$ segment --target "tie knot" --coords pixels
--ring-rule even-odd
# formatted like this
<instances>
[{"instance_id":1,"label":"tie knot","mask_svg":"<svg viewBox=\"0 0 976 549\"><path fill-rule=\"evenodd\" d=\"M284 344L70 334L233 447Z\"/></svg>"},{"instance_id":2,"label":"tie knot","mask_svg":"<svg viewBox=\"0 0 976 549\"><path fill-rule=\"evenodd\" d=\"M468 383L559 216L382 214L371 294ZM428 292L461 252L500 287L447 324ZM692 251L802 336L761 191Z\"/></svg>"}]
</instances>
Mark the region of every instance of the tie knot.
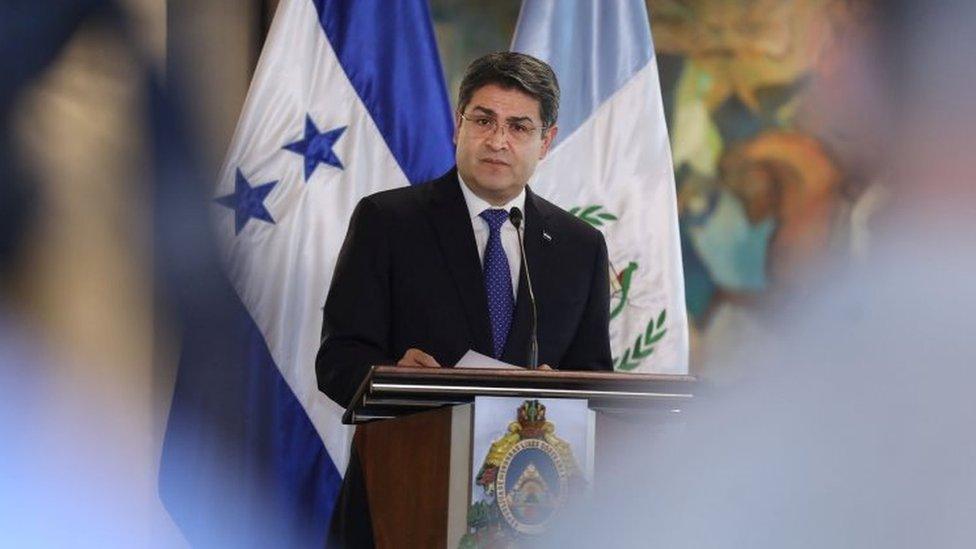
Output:
<instances>
[{"instance_id":1,"label":"tie knot","mask_svg":"<svg viewBox=\"0 0 976 549\"><path fill-rule=\"evenodd\" d=\"M479 214L488 224L491 231L494 232L499 230L500 228L508 218L509 214L507 210L503 209L486 209Z\"/></svg>"}]
</instances>

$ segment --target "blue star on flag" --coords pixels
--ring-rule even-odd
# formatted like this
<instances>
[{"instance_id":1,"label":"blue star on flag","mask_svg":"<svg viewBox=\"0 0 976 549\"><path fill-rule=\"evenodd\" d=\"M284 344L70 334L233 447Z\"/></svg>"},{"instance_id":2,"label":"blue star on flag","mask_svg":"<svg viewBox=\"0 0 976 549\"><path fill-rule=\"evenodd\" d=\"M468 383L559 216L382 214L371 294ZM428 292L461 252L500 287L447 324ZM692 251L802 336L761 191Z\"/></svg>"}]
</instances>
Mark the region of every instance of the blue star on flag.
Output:
<instances>
[{"instance_id":1,"label":"blue star on flag","mask_svg":"<svg viewBox=\"0 0 976 549\"><path fill-rule=\"evenodd\" d=\"M239 234L248 221L252 218L275 224L274 220L264 204L266 198L278 181L273 181L252 187L238 167L236 171L235 190L233 194L222 196L215 199L216 202L235 211L235 219L236 229L235 234Z\"/></svg>"},{"instance_id":2,"label":"blue star on flag","mask_svg":"<svg viewBox=\"0 0 976 549\"><path fill-rule=\"evenodd\" d=\"M322 163L343 169L343 165L332 149L336 142L345 130L346 126L323 132L319 131L309 115L306 115L306 121L304 139L285 145L283 149L302 155L304 159L304 165L305 181L308 181L318 164Z\"/></svg>"}]
</instances>

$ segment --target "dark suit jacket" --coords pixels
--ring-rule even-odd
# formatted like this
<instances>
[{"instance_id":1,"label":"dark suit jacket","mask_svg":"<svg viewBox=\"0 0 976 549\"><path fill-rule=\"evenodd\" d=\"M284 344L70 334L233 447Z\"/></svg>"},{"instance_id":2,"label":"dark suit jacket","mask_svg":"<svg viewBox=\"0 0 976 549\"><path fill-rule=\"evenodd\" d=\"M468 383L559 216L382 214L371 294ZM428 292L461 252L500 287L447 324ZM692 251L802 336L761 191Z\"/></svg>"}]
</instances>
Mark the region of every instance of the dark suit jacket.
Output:
<instances>
[{"instance_id":1,"label":"dark suit jacket","mask_svg":"<svg viewBox=\"0 0 976 549\"><path fill-rule=\"evenodd\" d=\"M454 365L468 349L491 356L491 334L482 269L468 212L455 170L426 184L385 191L363 198L353 214L324 309L323 339L315 362L319 388L340 405L347 406L371 365L395 363L409 347L420 348L445 366ZM555 368L578 370L610 370L608 257L605 241L599 231L528 190L525 205L525 250L538 307L539 361ZM523 265L517 294L515 316L502 359L515 365L527 364L531 323L531 308Z\"/></svg>"}]
</instances>

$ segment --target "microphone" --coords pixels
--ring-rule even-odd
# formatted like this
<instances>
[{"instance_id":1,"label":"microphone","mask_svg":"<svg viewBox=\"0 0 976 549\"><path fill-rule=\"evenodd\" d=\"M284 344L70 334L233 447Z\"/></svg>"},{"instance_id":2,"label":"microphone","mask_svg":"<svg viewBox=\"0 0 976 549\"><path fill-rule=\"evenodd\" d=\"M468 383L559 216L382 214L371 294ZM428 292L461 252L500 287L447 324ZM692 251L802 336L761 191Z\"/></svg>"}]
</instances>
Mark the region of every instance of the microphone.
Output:
<instances>
[{"instance_id":1,"label":"microphone","mask_svg":"<svg viewBox=\"0 0 976 549\"><path fill-rule=\"evenodd\" d=\"M521 226L523 219L523 212L517 207L512 207L509 213L509 219L517 231L522 264L526 275L527 287L531 305L532 316L532 320L530 336L529 369L538 369L538 340L537 333L538 329L537 306L530 275L530 271L525 252L523 237L523 232Z\"/></svg>"}]
</instances>

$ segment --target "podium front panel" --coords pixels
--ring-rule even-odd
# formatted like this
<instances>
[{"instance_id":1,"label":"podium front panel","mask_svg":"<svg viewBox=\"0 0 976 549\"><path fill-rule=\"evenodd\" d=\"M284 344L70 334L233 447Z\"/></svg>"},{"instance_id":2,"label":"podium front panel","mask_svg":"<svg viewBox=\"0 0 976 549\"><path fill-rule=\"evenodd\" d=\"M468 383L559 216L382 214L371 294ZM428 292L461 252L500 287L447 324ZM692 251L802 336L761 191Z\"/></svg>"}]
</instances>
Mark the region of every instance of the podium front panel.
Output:
<instances>
[{"instance_id":1,"label":"podium front panel","mask_svg":"<svg viewBox=\"0 0 976 549\"><path fill-rule=\"evenodd\" d=\"M518 544L525 538L544 533L566 503L586 496L593 481L595 414L583 399L529 399L510 397L476 397L474 405L470 485L470 504L465 545L488 546L507 546L513 543Z\"/></svg>"}]
</instances>

